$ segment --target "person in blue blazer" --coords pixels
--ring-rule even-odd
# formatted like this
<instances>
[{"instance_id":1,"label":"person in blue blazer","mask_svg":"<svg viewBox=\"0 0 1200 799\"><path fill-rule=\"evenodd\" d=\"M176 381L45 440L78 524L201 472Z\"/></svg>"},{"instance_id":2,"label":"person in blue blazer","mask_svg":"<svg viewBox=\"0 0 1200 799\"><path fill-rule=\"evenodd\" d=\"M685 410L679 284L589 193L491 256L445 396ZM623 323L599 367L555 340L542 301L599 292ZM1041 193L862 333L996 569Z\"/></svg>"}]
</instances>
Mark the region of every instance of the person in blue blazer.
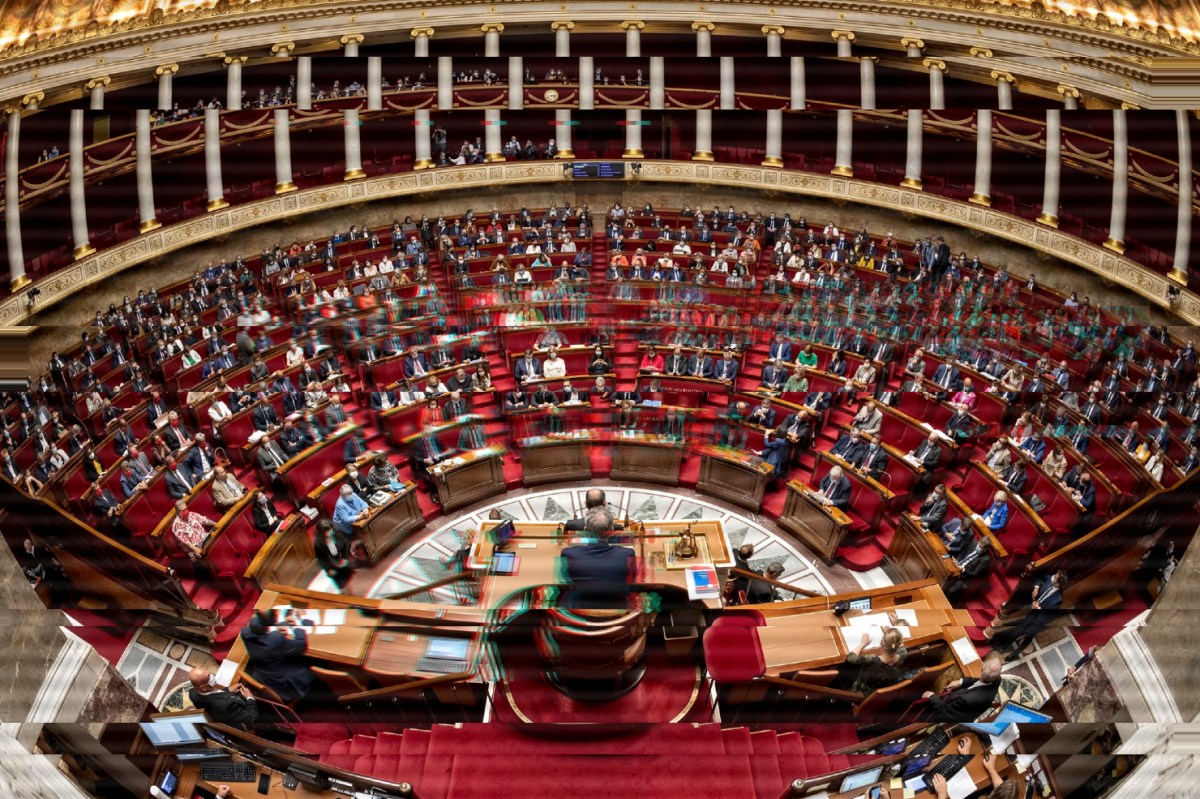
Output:
<instances>
[{"instance_id":1,"label":"person in blue blazer","mask_svg":"<svg viewBox=\"0 0 1200 799\"><path fill-rule=\"evenodd\" d=\"M997 491L994 497L994 501L990 507L983 513L981 518L991 531L996 532L1003 530L1007 523L1009 515L1009 509L1007 499L1007 495L1005 491Z\"/></svg>"},{"instance_id":2,"label":"person in blue blazer","mask_svg":"<svg viewBox=\"0 0 1200 799\"><path fill-rule=\"evenodd\" d=\"M786 428L770 429L764 433L763 448L755 453L774 467L770 481L773 486L786 476L788 464L790 460L790 446L788 442Z\"/></svg>"}]
</instances>

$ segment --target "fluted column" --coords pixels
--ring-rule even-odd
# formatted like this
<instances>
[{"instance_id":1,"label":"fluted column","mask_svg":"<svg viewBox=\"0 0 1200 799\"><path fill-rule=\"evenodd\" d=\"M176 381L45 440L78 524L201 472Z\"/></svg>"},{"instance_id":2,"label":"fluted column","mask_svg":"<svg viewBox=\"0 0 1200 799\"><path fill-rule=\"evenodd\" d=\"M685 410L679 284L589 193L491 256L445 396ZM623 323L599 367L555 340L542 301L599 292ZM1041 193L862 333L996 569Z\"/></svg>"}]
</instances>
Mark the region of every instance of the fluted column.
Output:
<instances>
[{"instance_id":1,"label":"fluted column","mask_svg":"<svg viewBox=\"0 0 1200 799\"><path fill-rule=\"evenodd\" d=\"M594 57L586 56L578 58L579 64L579 110L594 110L594 100L595 96L594 85Z\"/></svg>"},{"instance_id":2,"label":"fluted column","mask_svg":"<svg viewBox=\"0 0 1200 799\"><path fill-rule=\"evenodd\" d=\"M1057 88L1058 93L1062 96L1065 110L1078 110L1081 97L1079 90L1073 86L1060 84Z\"/></svg>"},{"instance_id":3,"label":"fluted column","mask_svg":"<svg viewBox=\"0 0 1200 799\"><path fill-rule=\"evenodd\" d=\"M863 57L859 59L860 73L860 105L863 110L873 110L877 108L876 99L875 64L876 59L872 57Z\"/></svg>"},{"instance_id":4,"label":"fluted column","mask_svg":"<svg viewBox=\"0 0 1200 799\"><path fill-rule=\"evenodd\" d=\"M644 158L644 153L642 147L642 115L640 110L626 109L626 145L623 158Z\"/></svg>"},{"instance_id":5,"label":"fluted column","mask_svg":"<svg viewBox=\"0 0 1200 799\"><path fill-rule=\"evenodd\" d=\"M1190 111L1181 109L1176 111L1178 146L1179 181L1176 246L1173 265L1169 275L1172 280L1186 285L1188 276L1191 241L1193 180L1193 163L1190 130Z\"/></svg>"},{"instance_id":6,"label":"fluted column","mask_svg":"<svg viewBox=\"0 0 1200 799\"><path fill-rule=\"evenodd\" d=\"M383 106L382 99L382 57L367 57L367 111L381 110Z\"/></svg>"},{"instance_id":7,"label":"fluted column","mask_svg":"<svg viewBox=\"0 0 1200 799\"><path fill-rule=\"evenodd\" d=\"M782 26L774 25L765 25L760 29L766 38L768 57L782 57L782 42L785 30Z\"/></svg>"},{"instance_id":8,"label":"fluted column","mask_svg":"<svg viewBox=\"0 0 1200 799\"><path fill-rule=\"evenodd\" d=\"M293 181L293 172L290 145L290 118L288 109L274 109L273 114L274 136L274 148L276 181L275 194L281 194L294 191L298 188Z\"/></svg>"},{"instance_id":9,"label":"fluted column","mask_svg":"<svg viewBox=\"0 0 1200 799\"><path fill-rule=\"evenodd\" d=\"M1051 227L1058 227L1061 169L1061 112L1055 108L1046 111L1045 176L1042 209L1036 221Z\"/></svg>"},{"instance_id":10,"label":"fluted column","mask_svg":"<svg viewBox=\"0 0 1200 799\"><path fill-rule=\"evenodd\" d=\"M157 67L155 71L158 81L158 110L171 110L173 102L173 76L178 70L178 64L168 64Z\"/></svg>"},{"instance_id":11,"label":"fluted column","mask_svg":"<svg viewBox=\"0 0 1200 799\"><path fill-rule=\"evenodd\" d=\"M640 35L645 26L643 22L639 21L624 21L619 24L626 33L626 57L641 57L641 42Z\"/></svg>"},{"instance_id":12,"label":"fluted column","mask_svg":"<svg viewBox=\"0 0 1200 799\"><path fill-rule=\"evenodd\" d=\"M481 31L484 35L484 55L487 57L499 57L500 53L500 34L504 29L503 23L486 23L481 26Z\"/></svg>"},{"instance_id":13,"label":"fluted column","mask_svg":"<svg viewBox=\"0 0 1200 799\"><path fill-rule=\"evenodd\" d=\"M570 21L552 21L551 28L555 35L555 57L570 57L570 44L571 32L575 26L575 23Z\"/></svg>"},{"instance_id":14,"label":"fluted column","mask_svg":"<svg viewBox=\"0 0 1200 799\"><path fill-rule=\"evenodd\" d=\"M990 206L990 186L992 171L992 157L993 115L990 109L977 110L976 123L977 139L975 175L973 193L969 199L971 203L984 206Z\"/></svg>"},{"instance_id":15,"label":"fluted column","mask_svg":"<svg viewBox=\"0 0 1200 799\"><path fill-rule=\"evenodd\" d=\"M852 43L856 38L853 32L838 30L834 30L831 35L835 39L837 47L837 56L841 58L848 58L852 56Z\"/></svg>"},{"instance_id":16,"label":"fluted column","mask_svg":"<svg viewBox=\"0 0 1200 799\"><path fill-rule=\"evenodd\" d=\"M153 194L151 124L150 113L148 109L135 110L135 134L136 180L140 223L139 230L144 233L161 227L161 223L157 221L155 203Z\"/></svg>"},{"instance_id":17,"label":"fluted column","mask_svg":"<svg viewBox=\"0 0 1200 799\"><path fill-rule=\"evenodd\" d=\"M25 273L21 231L19 206L20 198L19 157L20 111L15 109L10 114L7 123L7 139L5 157L5 197L6 201L5 218L11 290L15 292L29 285L31 281Z\"/></svg>"},{"instance_id":18,"label":"fluted column","mask_svg":"<svg viewBox=\"0 0 1200 799\"><path fill-rule=\"evenodd\" d=\"M497 109L486 109L485 114L485 151L484 158L485 162L496 162L505 160L502 148L501 112Z\"/></svg>"},{"instance_id":19,"label":"fluted column","mask_svg":"<svg viewBox=\"0 0 1200 799\"><path fill-rule=\"evenodd\" d=\"M712 33L715 29L715 25L712 22L704 21L692 23L691 27L695 34L696 38L696 53L697 57L711 57L712 53L711 45Z\"/></svg>"},{"instance_id":20,"label":"fluted column","mask_svg":"<svg viewBox=\"0 0 1200 799\"><path fill-rule=\"evenodd\" d=\"M360 129L361 125L358 109L344 109L343 115L345 154L345 169L344 180L348 181L365 177L365 173L362 167L362 159Z\"/></svg>"},{"instance_id":21,"label":"fluted column","mask_svg":"<svg viewBox=\"0 0 1200 799\"><path fill-rule=\"evenodd\" d=\"M1012 110L1013 96L1013 86L1015 83L1015 78L1009 73L1001 71L993 71L990 76L997 81L997 106L999 110Z\"/></svg>"},{"instance_id":22,"label":"fluted column","mask_svg":"<svg viewBox=\"0 0 1200 799\"><path fill-rule=\"evenodd\" d=\"M1118 253L1123 253L1128 201L1128 129L1125 109L1114 109L1113 114L1113 179L1111 212L1108 237L1103 246Z\"/></svg>"},{"instance_id":23,"label":"fluted column","mask_svg":"<svg viewBox=\"0 0 1200 799\"><path fill-rule=\"evenodd\" d=\"M204 113L204 145L206 178L208 199L207 210L212 211L226 207L230 204L224 197L220 145L220 109L206 109Z\"/></svg>"},{"instance_id":24,"label":"fluted column","mask_svg":"<svg viewBox=\"0 0 1200 799\"><path fill-rule=\"evenodd\" d=\"M698 109L696 113L696 147L691 160L710 162L714 160L712 149L712 111L708 109Z\"/></svg>"},{"instance_id":25,"label":"fluted column","mask_svg":"<svg viewBox=\"0 0 1200 799\"><path fill-rule=\"evenodd\" d=\"M794 56L790 59L790 109L795 110L802 110L806 108L806 78L804 58Z\"/></svg>"},{"instance_id":26,"label":"fluted column","mask_svg":"<svg viewBox=\"0 0 1200 799\"><path fill-rule=\"evenodd\" d=\"M572 115L570 109L555 109L555 126L558 150L555 158L562 159L569 159L574 158L572 132Z\"/></svg>"},{"instance_id":27,"label":"fluted column","mask_svg":"<svg viewBox=\"0 0 1200 799\"><path fill-rule=\"evenodd\" d=\"M297 74L296 81L296 96L297 108L301 110L311 110L312 104L312 57L302 56L296 59Z\"/></svg>"},{"instance_id":28,"label":"fluted column","mask_svg":"<svg viewBox=\"0 0 1200 799\"><path fill-rule=\"evenodd\" d=\"M433 167L434 163L432 159L431 126L430 111L426 109L419 109L414 112L414 149L415 155L414 170L426 169Z\"/></svg>"},{"instance_id":29,"label":"fluted column","mask_svg":"<svg viewBox=\"0 0 1200 799\"><path fill-rule=\"evenodd\" d=\"M343 56L348 57L357 57L359 53L359 46L364 40L363 34L349 34L341 37L340 42L343 47Z\"/></svg>"},{"instance_id":30,"label":"fluted column","mask_svg":"<svg viewBox=\"0 0 1200 799\"><path fill-rule=\"evenodd\" d=\"M665 59L661 57L650 57L649 62L649 108L657 110L665 108Z\"/></svg>"},{"instance_id":31,"label":"fluted column","mask_svg":"<svg viewBox=\"0 0 1200 799\"><path fill-rule=\"evenodd\" d=\"M835 156L835 164L832 170L832 174L847 177L853 177L852 158L853 115L851 109L840 109L836 111L837 134Z\"/></svg>"},{"instance_id":32,"label":"fluted column","mask_svg":"<svg viewBox=\"0 0 1200 799\"><path fill-rule=\"evenodd\" d=\"M922 189L923 129L923 111L919 109L908 109L907 114L907 140L905 176L902 181L901 185L913 189Z\"/></svg>"},{"instance_id":33,"label":"fluted column","mask_svg":"<svg viewBox=\"0 0 1200 799\"><path fill-rule=\"evenodd\" d=\"M242 109L242 68L247 59L247 56L232 56L223 58L227 71L227 96L225 107L228 110L234 111Z\"/></svg>"},{"instance_id":34,"label":"fluted column","mask_svg":"<svg viewBox=\"0 0 1200 799\"><path fill-rule=\"evenodd\" d=\"M930 110L945 110L945 103L944 75L946 70L946 63L939 59L925 58L922 64L929 70Z\"/></svg>"},{"instance_id":35,"label":"fluted column","mask_svg":"<svg viewBox=\"0 0 1200 799\"><path fill-rule=\"evenodd\" d=\"M441 111L453 110L454 100L453 63L453 57L440 56L437 60L437 109Z\"/></svg>"},{"instance_id":36,"label":"fluted column","mask_svg":"<svg viewBox=\"0 0 1200 799\"><path fill-rule=\"evenodd\" d=\"M89 108L92 110L103 110L105 97L105 89L111 80L107 75L90 80L85 87L89 94Z\"/></svg>"},{"instance_id":37,"label":"fluted column","mask_svg":"<svg viewBox=\"0 0 1200 799\"><path fill-rule=\"evenodd\" d=\"M69 177L69 192L72 238L74 246L74 258L79 259L95 252L95 248L90 244L86 211L86 202L84 178L84 136L85 112L80 109L70 111L68 145Z\"/></svg>"},{"instance_id":38,"label":"fluted column","mask_svg":"<svg viewBox=\"0 0 1200 799\"><path fill-rule=\"evenodd\" d=\"M436 31L431 27L420 27L414 28L410 31L410 38L412 38L414 45L414 56L424 58L429 57L429 52L430 40Z\"/></svg>"},{"instance_id":39,"label":"fluted column","mask_svg":"<svg viewBox=\"0 0 1200 799\"><path fill-rule=\"evenodd\" d=\"M767 110L766 142L764 158L762 162L762 166L775 167L783 167L782 150L782 137L783 111L778 109Z\"/></svg>"},{"instance_id":40,"label":"fluted column","mask_svg":"<svg viewBox=\"0 0 1200 799\"><path fill-rule=\"evenodd\" d=\"M923 40L917 38L907 37L901 39L901 44L905 49L908 58L921 58L925 47Z\"/></svg>"},{"instance_id":41,"label":"fluted column","mask_svg":"<svg viewBox=\"0 0 1200 799\"><path fill-rule=\"evenodd\" d=\"M735 60L731 57L721 57L719 61L719 106L721 110L736 110Z\"/></svg>"},{"instance_id":42,"label":"fluted column","mask_svg":"<svg viewBox=\"0 0 1200 799\"><path fill-rule=\"evenodd\" d=\"M513 110L521 110L524 106L523 100L524 94L524 78L523 57L509 57L508 62L508 109Z\"/></svg>"}]
</instances>

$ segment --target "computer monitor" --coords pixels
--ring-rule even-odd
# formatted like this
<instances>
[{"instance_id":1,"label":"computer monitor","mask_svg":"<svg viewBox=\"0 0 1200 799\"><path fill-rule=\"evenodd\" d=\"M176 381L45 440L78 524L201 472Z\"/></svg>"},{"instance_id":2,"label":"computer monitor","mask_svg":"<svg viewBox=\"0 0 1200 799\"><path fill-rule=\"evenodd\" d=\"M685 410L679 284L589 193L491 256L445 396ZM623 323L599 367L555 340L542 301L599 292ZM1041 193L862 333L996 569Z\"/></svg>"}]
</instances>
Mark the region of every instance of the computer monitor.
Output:
<instances>
[{"instance_id":1,"label":"computer monitor","mask_svg":"<svg viewBox=\"0 0 1200 799\"><path fill-rule=\"evenodd\" d=\"M876 768L851 774L845 777L839 789L839 792L848 792L862 789L878 781L882 773L883 767L881 766Z\"/></svg>"},{"instance_id":2,"label":"computer monitor","mask_svg":"<svg viewBox=\"0 0 1200 799\"><path fill-rule=\"evenodd\" d=\"M1038 724L1047 724L1052 722L1052 717L1012 701L1007 701L993 721L999 723Z\"/></svg>"},{"instance_id":3,"label":"computer monitor","mask_svg":"<svg viewBox=\"0 0 1200 799\"><path fill-rule=\"evenodd\" d=\"M864 598L849 600L849 610L856 610L869 611L872 607L872 601L870 597L864 597Z\"/></svg>"},{"instance_id":4,"label":"computer monitor","mask_svg":"<svg viewBox=\"0 0 1200 799\"><path fill-rule=\"evenodd\" d=\"M166 770L163 774L157 787L166 797L171 797L178 783L178 776L170 770Z\"/></svg>"},{"instance_id":5,"label":"computer monitor","mask_svg":"<svg viewBox=\"0 0 1200 799\"><path fill-rule=\"evenodd\" d=\"M932 760L933 755L928 753L909 758L905 761L902 774L902 778L908 778L925 770Z\"/></svg>"},{"instance_id":6,"label":"computer monitor","mask_svg":"<svg viewBox=\"0 0 1200 799\"><path fill-rule=\"evenodd\" d=\"M469 639L463 638L435 637L430 638L426 652L427 657L450 660L461 660L466 658L470 643Z\"/></svg>"},{"instance_id":7,"label":"computer monitor","mask_svg":"<svg viewBox=\"0 0 1200 799\"><path fill-rule=\"evenodd\" d=\"M512 520L504 520L492 528L490 533L495 549L501 549L507 545L516 535L516 530Z\"/></svg>"},{"instance_id":8,"label":"computer monitor","mask_svg":"<svg viewBox=\"0 0 1200 799\"><path fill-rule=\"evenodd\" d=\"M164 716L149 722L140 723L142 732L153 746L161 748L201 744L205 741L200 728L207 720L201 712L194 714Z\"/></svg>"}]
</instances>

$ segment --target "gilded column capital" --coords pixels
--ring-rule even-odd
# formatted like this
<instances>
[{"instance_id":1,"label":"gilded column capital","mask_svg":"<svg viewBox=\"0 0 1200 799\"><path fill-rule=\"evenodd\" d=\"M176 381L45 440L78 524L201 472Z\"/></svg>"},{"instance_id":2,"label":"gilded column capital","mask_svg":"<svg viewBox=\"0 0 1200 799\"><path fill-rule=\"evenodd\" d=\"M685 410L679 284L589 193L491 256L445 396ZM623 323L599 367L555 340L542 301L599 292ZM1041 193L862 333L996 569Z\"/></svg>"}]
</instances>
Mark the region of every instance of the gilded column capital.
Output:
<instances>
[{"instance_id":1,"label":"gilded column capital","mask_svg":"<svg viewBox=\"0 0 1200 799\"><path fill-rule=\"evenodd\" d=\"M851 42L855 41L856 37L853 32L841 30L834 30L830 33L834 40L838 40L845 39Z\"/></svg>"},{"instance_id":2,"label":"gilded column capital","mask_svg":"<svg viewBox=\"0 0 1200 799\"><path fill-rule=\"evenodd\" d=\"M1069 97L1077 100L1081 98L1081 94L1077 88L1066 84L1061 84L1057 86L1057 92L1065 98Z\"/></svg>"},{"instance_id":3,"label":"gilded column capital","mask_svg":"<svg viewBox=\"0 0 1200 799\"><path fill-rule=\"evenodd\" d=\"M1017 81L1011 73L1004 71L997 71L999 70L990 72L990 77L998 82L1006 82L1014 85Z\"/></svg>"},{"instance_id":4,"label":"gilded column capital","mask_svg":"<svg viewBox=\"0 0 1200 799\"><path fill-rule=\"evenodd\" d=\"M28 108L36 108L40 102L45 99L45 93L41 91L37 91L25 95L21 101L21 106Z\"/></svg>"},{"instance_id":5,"label":"gilded column capital","mask_svg":"<svg viewBox=\"0 0 1200 799\"><path fill-rule=\"evenodd\" d=\"M361 45L364 41L364 35L360 33L356 33L354 34L347 34L340 37L339 42L344 46L350 44L356 44Z\"/></svg>"},{"instance_id":6,"label":"gilded column capital","mask_svg":"<svg viewBox=\"0 0 1200 799\"><path fill-rule=\"evenodd\" d=\"M85 89L89 91L98 87L107 87L111 82L111 78L108 76L101 76L90 80L85 84Z\"/></svg>"},{"instance_id":7,"label":"gilded column capital","mask_svg":"<svg viewBox=\"0 0 1200 799\"><path fill-rule=\"evenodd\" d=\"M286 56L290 55L294 50L296 46L294 42L282 42L271 45L270 53L277 56L281 55Z\"/></svg>"},{"instance_id":8,"label":"gilded column capital","mask_svg":"<svg viewBox=\"0 0 1200 799\"><path fill-rule=\"evenodd\" d=\"M1129 101L1123 101L1120 106L1121 110L1140 110L1140 105Z\"/></svg>"},{"instance_id":9,"label":"gilded column capital","mask_svg":"<svg viewBox=\"0 0 1200 799\"><path fill-rule=\"evenodd\" d=\"M163 74L168 73L174 74L178 72L179 68L179 64L173 63L171 64L161 65L156 68L154 73L156 77L162 76Z\"/></svg>"},{"instance_id":10,"label":"gilded column capital","mask_svg":"<svg viewBox=\"0 0 1200 799\"><path fill-rule=\"evenodd\" d=\"M993 52L991 49L984 47L972 46L969 52L973 57L986 58L993 58Z\"/></svg>"},{"instance_id":11,"label":"gilded column capital","mask_svg":"<svg viewBox=\"0 0 1200 799\"><path fill-rule=\"evenodd\" d=\"M480 26L480 29L482 33L486 34L490 32L502 33L504 31L505 27L503 23L486 23Z\"/></svg>"},{"instance_id":12,"label":"gilded column capital","mask_svg":"<svg viewBox=\"0 0 1200 799\"><path fill-rule=\"evenodd\" d=\"M224 65L228 66L235 62L242 64L244 64L248 61L248 56L224 56L223 61Z\"/></svg>"},{"instance_id":13,"label":"gilded column capital","mask_svg":"<svg viewBox=\"0 0 1200 799\"><path fill-rule=\"evenodd\" d=\"M924 41L918 38L906 37L900 40L901 45L906 49L915 48L922 51L925 49L925 45Z\"/></svg>"},{"instance_id":14,"label":"gilded column capital","mask_svg":"<svg viewBox=\"0 0 1200 799\"><path fill-rule=\"evenodd\" d=\"M937 70L945 72L947 68L945 63L943 60L934 58L927 58L922 61L922 63L928 70Z\"/></svg>"},{"instance_id":15,"label":"gilded column capital","mask_svg":"<svg viewBox=\"0 0 1200 799\"><path fill-rule=\"evenodd\" d=\"M784 27L780 25L765 25L761 27L761 32L765 35L773 35L784 36L786 31Z\"/></svg>"},{"instance_id":16,"label":"gilded column capital","mask_svg":"<svg viewBox=\"0 0 1200 799\"><path fill-rule=\"evenodd\" d=\"M621 21L620 26L623 30L627 30L634 27L640 31L645 28L645 23L641 21Z\"/></svg>"},{"instance_id":17,"label":"gilded column capital","mask_svg":"<svg viewBox=\"0 0 1200 799\"><path fill-rule=\"evenodd\" d=\"M561 29L565 29L569 31L573 31L575 27L575 23L572 21L563 21L552 21L550 25L552 31L556 32Z\"/></svg>"},{"instance_id":18,"label":"gilded column capital","mask_svg":"<svg viewBox=\"0 0 1200 799\"><path fill-rule=\"evenodd\" d=\"M419 38L423 36L429 38L433 37L435 33L435 29L431 27L420 27L414 28L410 31L410 38L415 39Z\"/></svg>"},{"instance_id":19,"label":"gilded column capital","mask_svg":"<svg viewBox=\"0 0 1200 799\"><path fill-rule=\"evenodd\" d=\"M702 30L710 32L715 31L715 24L710 21L696 21L691 24L691 30L694 32L698 32Z\"/></svg>"}]
</instances>

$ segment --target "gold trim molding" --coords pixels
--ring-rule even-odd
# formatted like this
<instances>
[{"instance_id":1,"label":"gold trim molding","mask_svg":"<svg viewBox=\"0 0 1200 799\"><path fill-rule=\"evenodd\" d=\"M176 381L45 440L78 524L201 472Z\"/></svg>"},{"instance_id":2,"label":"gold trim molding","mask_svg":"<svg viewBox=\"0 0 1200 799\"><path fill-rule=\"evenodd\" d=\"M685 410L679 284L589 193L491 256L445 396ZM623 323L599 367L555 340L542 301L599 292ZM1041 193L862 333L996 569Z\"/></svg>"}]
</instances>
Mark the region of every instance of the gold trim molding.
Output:
<instances>
[{"instance_id":1,"label":"gold trim molding","mask_svg":"<svg viewBox=\"0 0 1200 799\"><path fill-rule=\"evenodd\" d=\"M572 21L559 21L558 20L550 22L550 28L554 33L561 29L565 29L569 31L573 31L575 27L575 23Z\"/></svg>"},{"instance_id":2,"label":"gold trim molding","mask_svg":"<svg viewBox=\"0 0 1200 799\"><path fill-rule=\"evenodd\" d=\"M714 32L716 27L714 23L710 21L698 21L691 23L690 27L693 32L698 32L702 30L710 32ZM767 33L767 26L763 26L763 32Z\"/></svg>"},{"instance_id":3,"label":"gold trim molding","mask_svg":"<svg viewBox=\"0 0 1200 799\"><path fill-rule=\"evenodd\" d=\"M111 82L111 78L108 76L102 76L89 80L85 85L85 90L90 91L98 87L107 87Z\"/></svg>"},{"instance_id":4,"label":"gold trim molding","mask_svg":"<svg viewBox=\"0 0 1200 799\"><path fill-rule=\"evenodd\" d=\"M900 40L902 47L906 49L912 48L916 48L923 51L926 46L924 41L918 38L905 37Z\"/></svg>"},{"instance_id":5,"label":"gold trim molding","mask_svg":"<svg viewBox=\"0 0 1200 799\"><path fill-rule=\"evenodd\" d=\"M431 39L435 34L435 29L431 27L419 27L417 28L413 28L410 32L410 38L415 39L424 36Z\"/></svg>"},{"instance_id":6,"label":"gold trim molding","mask_svg":"<svg viewBox=\"0 0 1200 799\"><path fill-rule=\"evenodd\" d=\"M785 36L786 32L785 26L777 25L765 25L761 27L761 32L765 35L777 35L781 37Z\"/></svg>"}]
</instances>

